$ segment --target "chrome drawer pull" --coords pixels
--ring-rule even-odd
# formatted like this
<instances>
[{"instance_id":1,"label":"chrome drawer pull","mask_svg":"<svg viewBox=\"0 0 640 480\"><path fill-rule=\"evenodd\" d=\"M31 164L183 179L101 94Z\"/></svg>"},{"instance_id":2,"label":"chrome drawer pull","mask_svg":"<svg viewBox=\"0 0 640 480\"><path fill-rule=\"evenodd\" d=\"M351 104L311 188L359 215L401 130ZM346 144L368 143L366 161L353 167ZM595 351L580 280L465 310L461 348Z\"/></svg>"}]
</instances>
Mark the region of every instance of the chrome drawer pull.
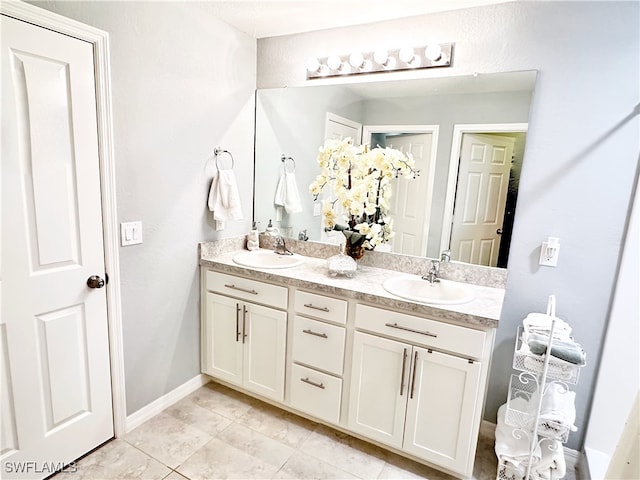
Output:
<instances>
[{"instance_id":1,"label":"chrome drawer pull","mask_svg":"<svg viewBox=\"0 0 640 480\"><path fill-rule=\"evenodd\" d=\"M316 336L323 338L328 338L328 336L324 333L318 333L313 331L309 329L307 329L303 330L303 334L304 333Z\"/></svg>"},{"instance_id":2,"label":"chrome drawer pull","mask_svg":"<svg viewBox=\"0 0 640 480\"><path fill-rule=\"evenodd\" d=\"M400 389L400 396L404 395L403 394L404 388L404 380L406 368L407 352L407 348L403 348L403 359L401 376Z\"/></svg>"},{"instance_id":3,"label":"chrome drawer pull","mask_svg":"<svg viewBox=\"0 0 640 480\"><path fill-rule=\"evenodd\" d=\"M224 284L225 287L236 290L255 295L258 295L258 292L252 289L251 290L235 286L234 284Z\"/></svg>"},{"instance_id":4,"label":"chrome drawer pull","mask_svg":"<svg viewBox=\"0 0 640 480\"><path fill-rule=\"evenodd\" d=\"M325 307L319 307L310 303L308 304L304 304L304 308L305 307L329 313L328 312L330 311L329 308Z\"/></svg>"},{"instance_id":5,"label":"chrome drawer pull","mask_svg":"<svg viewBox=\"0 0 640 480\"><path fill-rule=\"evenodd\" d=\"M399 325L396 323L390 324L392 323L385 323L385 326L415 333L437 338L437 335L427 331L422 331L406 327Z\"/></svg>"},{"instance_id":6,"label":"chrome drawer pull","mask_svg":"<svg viewBox=\"0 0 640 480\"><path fill-rule=\"evenodd\" d=\"M325 389L325 387L322 383L318 383L311 381L308 377L306 378L300 378L301 381L321 389Z\"/></svg>"}]
</instances>

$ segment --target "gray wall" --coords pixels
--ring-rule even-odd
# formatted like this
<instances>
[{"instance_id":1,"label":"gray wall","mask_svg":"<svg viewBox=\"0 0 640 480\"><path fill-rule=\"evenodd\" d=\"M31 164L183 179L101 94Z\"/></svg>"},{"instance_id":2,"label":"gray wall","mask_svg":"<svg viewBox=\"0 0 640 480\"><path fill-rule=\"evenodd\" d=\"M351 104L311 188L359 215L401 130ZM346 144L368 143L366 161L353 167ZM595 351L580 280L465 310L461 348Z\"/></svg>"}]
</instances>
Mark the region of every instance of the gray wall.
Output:
<instances>
[{"instance_id":1,"label":"gray wall","mask_svg":"<svg viewBox=\"0 0 640 480\"><path fill-rule=\"evenodd\" d=\"M448 75L537 69L539 73L533 100L513 238L509 261L507 291L496 341L485 414L486 420L495 421L497 409L506 399L516 327L528 312L544 310L549 293L558 295L558 315L571 323L576 338L588 352L588 364L582 371L577 391L577 424L580 430L570 437L569 448L581 449L602 345L639 148L637 117L625 122L639 101L639 3L631 2L515 2L347 28L258 40L258 88L305 84L305 60L310 56L398 47L404 44L423 44L433 39L456 42L454 68L432 72L411 72L411 75ZM549 235L560 237L562 248L557 268L537 266L540 243ZM638 348L638 335L635 331L624 348Z\"/></svg>"},{"instance_id":2,"label":"gray wall","mask_svg":"<svg viewBox=\"0 0 640 480\"><path fill-rule=\"evenodd\" d=\"M199 374L199 285L197 247L198 242L241 234L248 230L252 213L253 133L256 48L255 40L219 21L204 6L196 3L134 2L32 2L37 5L109 32L110 36L118 221L143 221L144 244L120 248L124 349L127 413L132 413ZM230 150L235 158L235 172L241 183L240 193L245 221L228 222L225 230L216 233L206 203L211 173L207 166L207 159L218 144Z\"/></svg>"}]
</instances>

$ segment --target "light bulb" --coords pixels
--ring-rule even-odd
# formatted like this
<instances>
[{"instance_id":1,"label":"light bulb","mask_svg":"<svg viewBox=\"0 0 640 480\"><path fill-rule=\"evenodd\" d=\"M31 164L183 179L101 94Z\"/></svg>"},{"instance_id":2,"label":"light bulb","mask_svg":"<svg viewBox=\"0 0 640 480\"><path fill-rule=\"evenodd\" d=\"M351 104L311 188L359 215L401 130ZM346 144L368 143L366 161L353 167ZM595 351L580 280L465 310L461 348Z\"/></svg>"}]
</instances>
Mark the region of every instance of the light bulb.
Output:
<instances>
[{"instance_id":1,"label":"light bulb","mask_svg":"<svg viewBox=\"0 0 640 480\"><path fill-rule=\"evenodd\" d=\"M313 57L311 57L307 60L306 65L306 67L309 73L318 73L320 69L320 63L317 58Z\"/></svg>"},{"instance_id":2,"label":"light bulb","mask_svg":"<svg viewBox=\"0 0 640 480\"><path fill-rule=\"evenodd\" d=\"M335 55L331 55L333 56L328 57L327 62L328 67L333 70L337 70L341 67L342 62L339 56Z\"/></svg>"},{"instance_id":3,"label":"light bulb","mask_svg":"<svg viewBox=\"0 0 640 480\"><path fill-rule=\"evenodd\" d=\"M431 44L426 47L425 52L425 57L430 60L432 61L436 61L440 60L442 56L442 52L441 48L439 44Z\"/></svg>"},{"instance_id":4,"label":"light bulb","mask_svg":"<svg viewBox=\"0 0 640 480\"><path fill-rule=\"evenodd\" d=\"M349 60L349 62L352 67L356 68L360 68L364 66L364 57L362 53L360 52L354 52L350 55Z\"/></svg>"},{"instance_id":5,"label":"light bulb","mask_svg":"<svg viewBox=\"0 0 640 480\"><path fill-rule=\"evenodd\" d=\"M382 66L386 66L389 59L388 52L383 50L379 50L381 51L376 51L374 54L374 62Z\"/></svg>"},{"instance_id":6,"label":"light bulb","mask_svg":"<svg viewBox=\"0 0 640 480\"><path fill-rule=\"evenodd\" d=\"M406 63L411 63L414 59L415 58L414 49L411 47L403 47L399 52L399 56L400 60Z\"/></svg>"}]
</instances>

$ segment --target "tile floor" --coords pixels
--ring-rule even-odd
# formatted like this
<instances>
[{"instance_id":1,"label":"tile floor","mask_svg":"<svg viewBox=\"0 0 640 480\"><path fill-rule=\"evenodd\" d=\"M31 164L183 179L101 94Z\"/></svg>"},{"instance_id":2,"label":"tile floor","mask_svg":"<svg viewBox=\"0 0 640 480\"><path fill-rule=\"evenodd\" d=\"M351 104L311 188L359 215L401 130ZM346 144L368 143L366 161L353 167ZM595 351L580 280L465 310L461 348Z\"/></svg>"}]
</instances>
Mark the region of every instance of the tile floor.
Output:
<instances>
[{"instance_id":1,"label":"tile floor","mask_svg":"<svg viewBox=\"0 0 640 480\"><path fill-rule=\"evenodd\" d=\"M231 479L410 479L449 480L453 477L391 453L385 450L284 411L215 383L210 383L149 420L120 439L113 440L78 461L76 471L58 474L55 480L162 479L170 480ZM492 439L480 437L473 478L477 480L496 479L496 462Z\"/></svg>"}]
</instances>

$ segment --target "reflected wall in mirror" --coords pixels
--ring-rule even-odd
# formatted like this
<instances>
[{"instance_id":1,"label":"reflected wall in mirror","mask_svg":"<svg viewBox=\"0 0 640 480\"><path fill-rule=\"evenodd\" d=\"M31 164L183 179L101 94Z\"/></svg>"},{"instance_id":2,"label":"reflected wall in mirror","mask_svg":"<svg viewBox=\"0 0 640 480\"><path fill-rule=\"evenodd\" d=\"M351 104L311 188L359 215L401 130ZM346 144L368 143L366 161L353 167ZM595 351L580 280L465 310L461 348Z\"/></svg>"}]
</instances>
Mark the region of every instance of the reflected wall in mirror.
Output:
<instances>
[{"instance_id":1,"label":"reflected wall in mirror","mask_svg":"<svg viewBox=\"0 0 640 480\"><path fill-rule=\"evenodd\" d=\"M301 234L310 240L337 243L342 240L339 232L324 233L318 204L307 189L320 171L316 161L319 148L329 136L360 135L359 142L402 149L422 158L421 175L417 180L400 179L395 186L394 218L396 237L392 243L384 246L394 252L439 259L442 251L450 248L453 260L493 266L505 267L517 196L517 187L524 154L525 135L536 72L526 71L482 75L398 81L383 81L338 85L311 85L302 87L258 90L256 100L254 219L263 231L270 219L283 236L298 238ZM296 197L290 193L296 188L299 194L301 210L293 214L286 201ZM290 194L278 197L284 206L276 206L276 193L279 184L288 186ZM489 165L484 171L475 168L481 164ZM283 155L294 160L282 163Z\"/></svg>"}]
</instances>

